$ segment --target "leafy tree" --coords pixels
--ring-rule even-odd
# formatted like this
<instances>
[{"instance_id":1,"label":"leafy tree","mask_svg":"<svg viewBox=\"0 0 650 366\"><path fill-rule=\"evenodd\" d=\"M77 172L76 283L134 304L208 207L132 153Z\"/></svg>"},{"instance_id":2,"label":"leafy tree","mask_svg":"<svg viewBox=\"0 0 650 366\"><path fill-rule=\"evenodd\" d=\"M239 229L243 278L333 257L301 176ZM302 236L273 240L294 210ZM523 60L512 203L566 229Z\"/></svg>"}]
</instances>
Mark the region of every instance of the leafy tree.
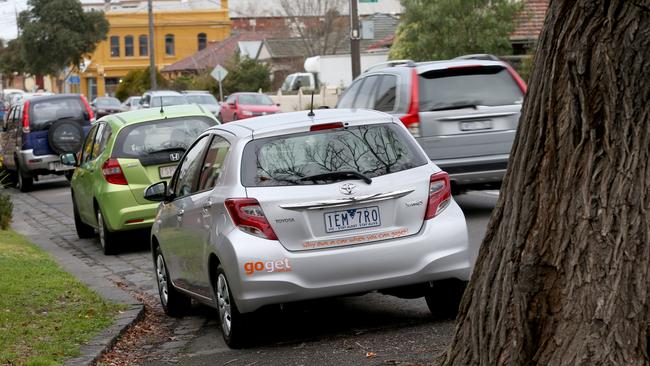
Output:
<instances>
[{"instance_id":1,"label":"leafy tree","mask_svg":"<svg viewBox=\"0 0 650 366\"><path fill-rule=\"evenodd\" d=\"M444 365L650 365L650 147L650 9L648 1L613 0L555 0L550 3L535 57L527 95L503 186L487 230L472 277L461 304L454 336Z\"/></svg>"},{"instance_id":2,"label":"leafy tree","mask_svg":"<svg viewBox=\"0 0 650 366\"><path fill-rule=\"evenodd\" d=\"M123 78L116 91L116 97L121 100L125 100L130 96L135 96L142 95L143 93L151 88L149 67L143 69L131 71ZM169 84L167 80L157 71L156 74L157 86L160 88L166 88Z\"/></svg>"},{"instance_id":3,"label":"leafy tree","mask_svg":"<svg viewBox=\"0 0 650 366\"><path fill-rule=\"evenodd\" d=\"M480 53L507 54L511 53L511 47L508 36L515 28L515 17L522 9L522 3L509 0L401 0L404 10L401 23L396 33L396 38L389 55L391 59L402 59L406 58L418 61L448 59L465 54Z\"/></svg>"},{"instance_id":4,"label":"leafy tree","mask_svg":"<svg viewBox=\"0 0 650 366\"><path fill-rule=\"evenodd\" d=\"M271 83L270 77L271 73L268 65L246 57L241 58L236 53L232 60L226 67L229 73L222 83L224 95L242 91L257 91L261 89L265 91L270 89Z\"/></svg>"},{"instance_id":5,"label":"leafy tree","mask_svg":"<svg viewBox=\"0 0 650 366\"><path fill-rule=\"evenodd\" d=\"M25 71L25 65L23 60L21 54L22 47L19 39L15 39L7 43L6 47L0 49L0 72L4 75L11 75L15 72L19 73Z\"/></svg>"},{"instance_id":6,"label":"leafy tree","mask_svg":"<svg viewBox=\"0 0 650 366\"><path fill-rule=\"evenodd\" d=\"M57 74L66 67L72 65L79 65L83 56L94 51L98 42L105 39L110 25L102 12L84 12L78 0L28 0L29 9L20 13L18 23L21 30L20 43L22 45L20 54L25 66L25 72L42 75L51 74Z\"/></svg>"}]
</instances>

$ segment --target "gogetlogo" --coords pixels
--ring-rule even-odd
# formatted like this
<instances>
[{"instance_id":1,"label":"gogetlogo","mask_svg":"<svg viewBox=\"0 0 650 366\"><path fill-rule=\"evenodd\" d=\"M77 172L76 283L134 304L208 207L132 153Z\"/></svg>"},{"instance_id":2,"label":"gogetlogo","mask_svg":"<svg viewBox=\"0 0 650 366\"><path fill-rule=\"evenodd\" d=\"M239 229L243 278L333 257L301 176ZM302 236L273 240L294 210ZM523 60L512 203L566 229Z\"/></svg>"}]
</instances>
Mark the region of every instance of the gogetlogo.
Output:
<instances>
[{"instance_id":1,"label":"gogetlogo","mask_svg":"<svg viewBox=\"0 0 650 366\"><path fill-rule=\"evenodd\" d=\"M288 258L283 258L285 259L251 262L246 262L244 265L244 270L247 275L252 275L256 272L265 272L269 273L282 272L291 272L292 268Z\"/></svg>"}]
</instances>

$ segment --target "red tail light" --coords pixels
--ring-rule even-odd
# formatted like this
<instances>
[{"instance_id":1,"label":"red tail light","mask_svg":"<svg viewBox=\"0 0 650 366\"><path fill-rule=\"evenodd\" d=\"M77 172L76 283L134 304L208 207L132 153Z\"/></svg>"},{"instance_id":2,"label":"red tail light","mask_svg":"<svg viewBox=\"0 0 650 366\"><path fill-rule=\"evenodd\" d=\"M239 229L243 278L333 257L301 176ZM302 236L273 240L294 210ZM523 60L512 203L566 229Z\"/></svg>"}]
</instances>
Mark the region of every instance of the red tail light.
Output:
<instances>
[{"instance_id":1,"label":"red tail light","mask_svg":"<svg viewBox=\"0 0 650 366\"><path fill-rule=\"evenodd\" d=\"M323 124L313 125L310 127L310 131L319 131L323 130L334 129L343 128L344 126L342 122L336 122L332 123L327 123Z\"/></svg>"},{"instance_id":2,"label":"red tail light","mask_svg":"<svg viewBox=\"0 0 650 366\"><path fill-rule=\"evenodd\" d=\"M432 219L443 211L448 206L451 201L451 189L449 175L445 172L441 171L432 175L430 178L429 195L426 213L425 214L425 220Z\"/></svg>"},{"instance_id":3,"label":"red tail light","mask_svg":"<svg viewBox=\"0 0 650 366\"><path fill-rule=\"evenodd\" d=\"M411 85L410 102L408 110L406 115L402 116L400 119L403 123L415 137L420 137L420 130L419 126L420 122L419 115L419 81L417 72L415 68L412 69Z\"/></svg>"},{"instance_id":4,"label":"red tail light","mask_svg":"<svg viewBox=\"0 0 650 366\"><path fill-rule=\"evenodd\" d=\"M255 236L271 240L277 240L278 238L264 214L263 210L256 199L250 198L234 198L225 200L225 205L235 225L241 230Z\"/></svg>"},{"instance_id":5,"label":"red tail light","mask_svg":"<svg viewBox=\"0 0 650 366\"><path fill-rule=\"evenodd\" d=\"M108 183L120 185L128 185L127 179L125 177L117 159L115 158L109 158L102 166L102 172L105 179Z\"/></svg>"},{"instance_id":6,"label":"red tail light","mask_svg":"<svg viewBox=\"0 0 650 366\"><path fill-rule=\"evenodd\" d=\"M506 68L509 73L515 81L521 90L523 94L527 94L527 86L523 79L519 76L517 72L509 65L507 65Z\"/></svg>"},{"instance_id":7,"label":"red tail light","mask_svg":"<svg viewBox=\"0 0 650 366\"><path fill-rule=\"evenodd\" d=\"M23 127L22 129L23 133L28 133L30 132L29 113L30 102L26 101L23 106L23 118L22 123Z\"/></svg>"},{"instance_id":8,"label":"red tail light","mask_svg":"<svg viewBox=\"0 0 650 366\"><path fill-rule=\"evenodd\" d=\"M92 110L87 100L84 95L80 95L81 99L84 104L85 108L89 115L89 120L92 121L94 117Z\"/></svg>"}]
</instances>

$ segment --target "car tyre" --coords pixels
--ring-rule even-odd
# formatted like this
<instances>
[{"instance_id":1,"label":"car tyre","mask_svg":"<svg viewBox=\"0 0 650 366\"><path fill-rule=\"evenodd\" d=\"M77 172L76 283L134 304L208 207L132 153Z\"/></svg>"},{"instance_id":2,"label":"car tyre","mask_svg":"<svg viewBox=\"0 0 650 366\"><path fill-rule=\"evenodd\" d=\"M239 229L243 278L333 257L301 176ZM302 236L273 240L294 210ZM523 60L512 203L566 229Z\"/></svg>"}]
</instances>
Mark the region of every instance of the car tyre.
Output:
<instances>
[{"instance_id":1,"label":"car tyre","mask_svg":"<svg viewBox=\"0 0 650 366\"><path fill-rule=\"evenodd\" d=\"M16 173L17 179L16 178L17 183L17 188L22 192L28 192L32 189L33 185L33 179L34 178L25 176L21 170L20 166L17 166L17 171Z\"/></svg>"},{"instance_id":2,"label":"car tyre","mask_svg":"<svg viewBox=\"0 0 650 366\"><path fill-rule=\"evenodd\" d=\"M111 255L116 253L115 248L117 244L115 239L116 233L109 231L100 208L97 208L96 213L97 220L98 224L98 229L99 239L102 250L105 255Z\"/></svg>"},{"instance_id":3,"label":"car tyre","mask_svg":"<svg viewBox=\"0 0 650 366\"><path fill-rule=\"evenodd\" d=\"M94 236L95 232L93 227L84 223L81 221L77 206L73 195L72 199L73 207L73 212L75 227L77 234L80 239L90 238Z\"/></svg>"},{"instance_id":4,"label":"car tyre","mask_svg":"<svg viewBox=\"0 0 650 366\"><path fill-rule=\"evenodd\" d=\"M221 265L216 268L216 274L213 282L214 292L217 303L217 308L219 315L219 322L221 326L221 330L225 343L231 348L240 348L245 345L245 336L247 328L247 317L239 312L232 295L227 277Z\"/></svg>"},{"instance_id":5,"label":"car tyre","mask_svg":"<svg viewBox=\"0 0 650 366\"><path fill-rule=\"evenodd\" d=\"M171 283L169 274L163 254L159 246L156 247L154 265L160 300L164 311L168 315L172 317L181 317L186 315L191 305L191 299L174 288L173 284Z\"/></svg>"},{"instance_id":6,"label":"car tyre","mask_svg":"<svg viewBox=\"0 0 650 366\"><path fill-rule=\"evenodd\" d=\"M447 319L456 317L461 300L468 282L455 279L447 279L445 280L435 281L431 283L431 287L425 297L427 305L433 317L439 319Z\"/></svg>"}]
</instances>

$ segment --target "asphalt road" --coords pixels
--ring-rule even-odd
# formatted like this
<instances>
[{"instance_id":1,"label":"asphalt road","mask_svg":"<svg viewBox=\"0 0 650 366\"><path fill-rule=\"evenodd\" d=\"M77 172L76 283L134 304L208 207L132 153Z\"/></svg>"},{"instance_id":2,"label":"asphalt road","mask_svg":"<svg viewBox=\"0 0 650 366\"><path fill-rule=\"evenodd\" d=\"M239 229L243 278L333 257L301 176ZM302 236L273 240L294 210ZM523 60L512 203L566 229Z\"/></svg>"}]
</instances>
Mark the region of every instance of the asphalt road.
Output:
<instances>
[{"instance_id":1,"label":"asphalt road","mask_svg":"<svg viewBox=\"0 0 650 366\"><path fill-rule=\"evenodd\" d=\"M429 363L446 348L453 329L453 320L436 321L432 319L423 299L408 300L377 294L369 294L361 296L319 300L256 314L252 331L254 340L249 348L231 351L222 341L214 310L195 305L191 315L179 321L172 322L173 334L166 342L150 345L150 356L145 358L145 365L242 365L285 364L289 365L326 364L336 365ZM90 263L94 263L114 279L125 283L132 289L147 296L156 297L153 274L146 244L133 247L108 260L101 253L95 240L79 240L67 237L69 248ZM497 200L497 192L472 192L456 197L466 216L470 242L479 245L483 237L490 214ZM72 207L68 182L61 178L53 178L36 182L30 197L72 219Z\"/></svg>"}]
</instances>

